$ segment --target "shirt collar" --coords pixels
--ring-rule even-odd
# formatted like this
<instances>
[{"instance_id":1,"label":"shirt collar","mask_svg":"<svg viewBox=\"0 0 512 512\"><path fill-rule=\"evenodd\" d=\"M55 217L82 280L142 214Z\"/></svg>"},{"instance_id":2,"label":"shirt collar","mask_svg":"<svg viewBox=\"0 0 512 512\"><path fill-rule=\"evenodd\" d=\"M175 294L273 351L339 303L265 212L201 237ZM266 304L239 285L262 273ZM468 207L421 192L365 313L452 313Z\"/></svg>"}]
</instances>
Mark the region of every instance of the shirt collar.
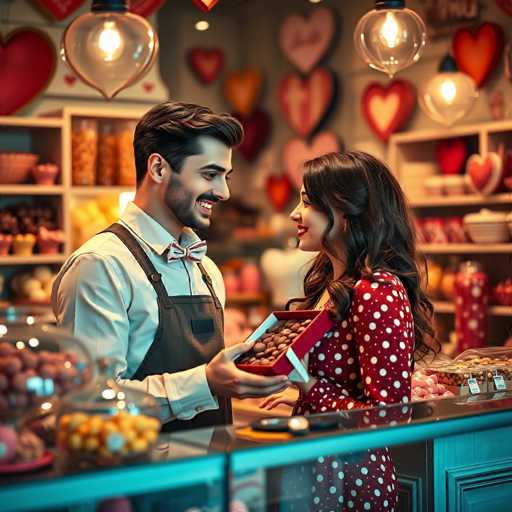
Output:
<instances>
[{"instance_id":1,"label":"shirt collar","mask_svg":"<svg viewBox=\"0 0 512 512\"><path fill-rule=\"evenodd\" d=\"M128 228L140 239L154 251L159 255L163 255L171 242L176 241L185 248L192 243L200 240L197 234L191 229L187 227L182 230L181 243L161 225L133 202L129 202L120 220Z\"/></svg>"}]
</instances>

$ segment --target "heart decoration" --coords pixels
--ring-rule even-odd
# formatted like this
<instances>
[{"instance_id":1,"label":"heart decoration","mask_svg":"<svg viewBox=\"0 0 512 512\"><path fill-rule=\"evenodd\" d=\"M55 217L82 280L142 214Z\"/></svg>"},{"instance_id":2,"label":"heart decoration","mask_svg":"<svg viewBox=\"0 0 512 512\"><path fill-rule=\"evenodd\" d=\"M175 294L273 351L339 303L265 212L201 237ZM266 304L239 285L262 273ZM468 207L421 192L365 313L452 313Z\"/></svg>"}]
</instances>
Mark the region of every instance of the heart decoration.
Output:
<instances>
[{"instance_id":1,"label":"heart decoration","mask_svg":"<svg viewBox=\"0 0 512 512\"><path fill-rule=\"evenodd\" d=\"M53 76L56 65L56 52L53 43L45 33L39 30L30 28L16 29L0 42L0 81L2 89L0 99L0 115L8 115L14 113L35 99L49 84Z\"/></svg>"},{"instance_id":2,"label":"heart decoration","mask_svg":"<svg viewBox=\"0 0 512 512\"><path fill-rule=\"evenodd\" d=\"M45 13L50 14L54 18L59 21L63 20L69 16L79 8L84 2L84 0L69 0L65 1L59 0L37 0L37 4Z\"/></svg>"},{"instance_id":3,"label":"heart decoration","mask_svg":"<svg viewBox=\"0 0 512 512\"><path fill-rule=\"evenodd\" d=\"M245 159L250 162L254 160L269 139L272 127L272 121L267 112L261 109L257 109L248 117L243 116L236 112L232 114L241 122L244 129L244 137L242 142L237 148Z\"/></svg>"},{"instance_id":4,"label":"heart decoration","mask_svg":"<svg viewBox=\"0 0 512 512\"><path fill-rule=\"evenodd\" d=\"M160 8L165 2L165 0L131 0L129 3L129 11L132 13L146 18L150 16Z\"/></svg>"},{"instance_id":5,"label":"heart decoration","mask_svg":"<svg viewBox=\"0 0 512 512\"><path fill-rule=\"evenodd\" d=\"M504 42L504 36L502 28L498 25L494 23L484 22L477 27L476 32L471 31L469 28L461 28L455 33L452 44L453 48L453 53L460 71L464 72L473 78L478 87L481 87L499 62L503 48Z\"/></svg>"},{"instance_id":6,"label":"heart decoration","mask_svg":"<svg viewBox=\"0 0 512 512\"><path fill-rule=\"evenodd\" d=\"M208 85L214 81L222 70L224 65L224 54L223 50L216 48L208 49L199 47L190 49L187 54L187 61L190 68L197 77L203 84Z\"/></svg>"},{"instance_id":7,"label":"heart decoration","mask_svg":"<svg viewBox=\"0 0 512 512\"><path fill-rule=\"evenodd\" d=\"M335 30L335 22L333 14L331 10L327 8L318 8L310 15L308 19L298 14L292 14L286 18L281 28L279 36L279 44L283 53L291 63L299 69L302 73L306 74L313 70L328 50L331 44Z\"/></svg>"},{"instance_id":8,"label":"heart decoration","mask_svg":"<svg viewBox=\"0 0 512 512\"><path fill-rule=\"evenodd\" d=\"M464 164L467 157L468 150L467 149L467 145L463 138L457 138L455 139L443 140L436 146L436 158L442 173L448 175L459 174L464 168Z\"/></svg>"},{"instance_id":9,"label":"heart decoration","mask_svg":"<svg viewBox=\"0 0 512 512\"><path fill-rule=\"evenodd\" d=\"M266 182L266 192L269 199L276 211L282 211L288 202L290 198L292 190L292 185L289 178L286 174L279 175L281 176L273 175L268 176Z\"/></svg>"},{"instance_id":10,"label":"heart decoration","mask_svg":"<svg viewBox=\"0 0 512 512\"><path fill-rule=\"evenodd\" d=\"M404 126L409 119L413 112L416 104L416 91L413 85L408 81L401 79L396 79L385 85L375 82L370 83L363 92L361 105L363 114L371 129L383 142L387 142L390 136Z\"/></svg>"},{"instance_id":11,"label":"heart decoration","mask_svg":"<svg viewBox=\"0 0 512 512\"><path fill-rule=\"evenodd\" d=\"M208 12L212 10L215 5L217 4L218 0L193 0L194 4L200 9L204 12Z\"/></svg>"},{"instance_id":12,"label":"heart decoration","mask_svg":"<svg viewBox=\"0 0 512 512\"><path fill-rule=\"evenodd\" d=\"M65 74L63 78L64 78L65 83L70 87L74 86L75 82L76 84L77 77L74 75L67 73L69 74Z\"/></svg>"},{"instance_id":13,"label":"heart decoration","mask_svg":"<svg viewBox=\"0 0 512 512\"><path fill-rule=\"evenodd\" d=\"M512 0L495 0L496 3L504 12L510 16L512 16Z\"/></svg>"},{"instance_id":14,"label":"heart decoration","mask_svg":"<svg viewBox=\"0 0 512 512\"><path fill-rule=\"evenodd\" d=\"M485 195L493 194L501 185L503 177L503 164L500 155L494 152L490 152L484 157L478 154L474 154L469 157L466 166L466 172L469 178L469 183L472 189L476 192Z\"/></svg>"},{"instance_id":15,"label":"heart decoration","mask_svg":"<svg viewBox=\"0 0 512 512\"><path fill-rule=\"evenodd\" d=\"M335 91L335 82L334 75L328 70L324 68L318 68L305 78L301 78L297 73L286 73L278 84L278 96L280 108L290 127L300 136L307 137L317 128L328 112L333 102Z\"/></svg>"},{"instance_id":16,"label":"heart decoration","mask_svg":"<svg viewBox=\"0 0 512 512\"><path fill-rule=\"evenodd\" d=\"M315 136L311 142L309 143L301 139L294 138L286 143L283 149L282 159L283 167L285 170L296 190L300 190L302 185L303 173L303 166L304 162L325 154L327 153L340 151L340 144L335 134L329 131L324 131Z\"/></svg>"},{"instance_id":17,"label":"heart decoration","mask_svg":"<svg viewBox=\"0 0 512 512\"><path fill-rule=\"evenodd\" d=\"M225 97L235 111L247 117L251 114L261 92L263 81L263 75L258 69L250 68L244 71L229 73L225 81L223 90Z\"/></svg>"},{"instance_id":18,"label":"heart decoration","mask_svg":"<svg viewBox=\"0 0 512 512\"><path fill-rule=\"evenodd\" d=\"M502 142L498 148L497 152L501 159L503 164L503 178L502 180L504 189L512 190L512 150L506 149L504 144Z\"/></svg>"}]
</instances>

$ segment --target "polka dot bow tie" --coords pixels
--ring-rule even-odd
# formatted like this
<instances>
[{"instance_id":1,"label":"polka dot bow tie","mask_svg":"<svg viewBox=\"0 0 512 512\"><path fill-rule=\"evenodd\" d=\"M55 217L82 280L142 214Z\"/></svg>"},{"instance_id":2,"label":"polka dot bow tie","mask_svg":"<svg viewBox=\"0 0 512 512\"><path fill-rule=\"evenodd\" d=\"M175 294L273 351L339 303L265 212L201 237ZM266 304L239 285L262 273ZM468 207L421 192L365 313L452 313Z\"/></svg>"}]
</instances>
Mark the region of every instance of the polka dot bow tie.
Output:
<instances>
[{"instance_id":1,"label":"polka dot bow tie","mask_svg":"<svg viewBox=\"0 0 512 512\"><path fill-rule=\"evenodd\" d=\"M177 260L184 258L199 262L206 254L207 250L207 246L206 241L200 240L191 244L186 247L182 247L181 245L174 241L169 245L167 257L167 261L169 262Z\"/></svg>"}]
</instances>

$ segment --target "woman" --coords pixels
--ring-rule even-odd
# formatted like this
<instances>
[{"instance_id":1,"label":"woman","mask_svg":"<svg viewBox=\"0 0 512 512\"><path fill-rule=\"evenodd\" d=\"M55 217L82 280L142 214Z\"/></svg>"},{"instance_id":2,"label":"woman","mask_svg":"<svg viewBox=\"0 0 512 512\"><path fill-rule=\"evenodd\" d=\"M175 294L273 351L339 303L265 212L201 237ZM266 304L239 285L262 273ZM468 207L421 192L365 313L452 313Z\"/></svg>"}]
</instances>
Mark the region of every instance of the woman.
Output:
<instances>
[{"instance_id":1,"label":"woman","mask_svg":"<svg viewBox=\"0 0 512 512\"><path fill-rule=\"evenodd\" d=\"M382 162L363 152L329 153L306 163L300 201L289 217L297 224L300 250L320 251L304 280L305 298L291 300L288 305L298 302L300 309L316 309L327 308L336 321L334 329L317 342L309 354L308 368L311 379L299 387L300 394L293 414L304 414L369 407L409 401L411 394L411 376L415 359L420 359L439 350L431 324L432 306L421 288L415 245L415 233L403 193L397 181ZM346 464L342 471L338 460L320 457L313 468L312 503L309 509L334 510L392 510L397 500L396 476L387 448L364 452L357 463ZM270 409L281 403L289 403L281 394L264 400L262 406Z\"/></svg>"}]
</instances>

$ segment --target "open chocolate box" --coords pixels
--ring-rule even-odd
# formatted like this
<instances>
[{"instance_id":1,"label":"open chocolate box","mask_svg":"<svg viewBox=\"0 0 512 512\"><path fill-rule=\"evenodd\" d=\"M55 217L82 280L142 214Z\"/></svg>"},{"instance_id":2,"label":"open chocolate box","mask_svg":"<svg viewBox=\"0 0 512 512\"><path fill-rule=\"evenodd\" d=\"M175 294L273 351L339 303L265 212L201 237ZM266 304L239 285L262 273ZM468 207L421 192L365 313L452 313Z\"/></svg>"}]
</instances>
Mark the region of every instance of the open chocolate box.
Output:
<instances>
[{"instance_id":1,"label":"open chocolate box","mask_svg":"<svg viewBox=\"0 0 512 512\"><path fill-rule=\"evenodd\" d=\"M277 311L270 314L245 341L251 341L256 340L251 350L241 355L236 362L237 366L242 370L261 375L288 375L290 380L306 382L308 378L307 372L301 360L311 349L334 325L326 310L319 311L313 310L297 310L295 311Z\"/></svg>"}]
</instances>

